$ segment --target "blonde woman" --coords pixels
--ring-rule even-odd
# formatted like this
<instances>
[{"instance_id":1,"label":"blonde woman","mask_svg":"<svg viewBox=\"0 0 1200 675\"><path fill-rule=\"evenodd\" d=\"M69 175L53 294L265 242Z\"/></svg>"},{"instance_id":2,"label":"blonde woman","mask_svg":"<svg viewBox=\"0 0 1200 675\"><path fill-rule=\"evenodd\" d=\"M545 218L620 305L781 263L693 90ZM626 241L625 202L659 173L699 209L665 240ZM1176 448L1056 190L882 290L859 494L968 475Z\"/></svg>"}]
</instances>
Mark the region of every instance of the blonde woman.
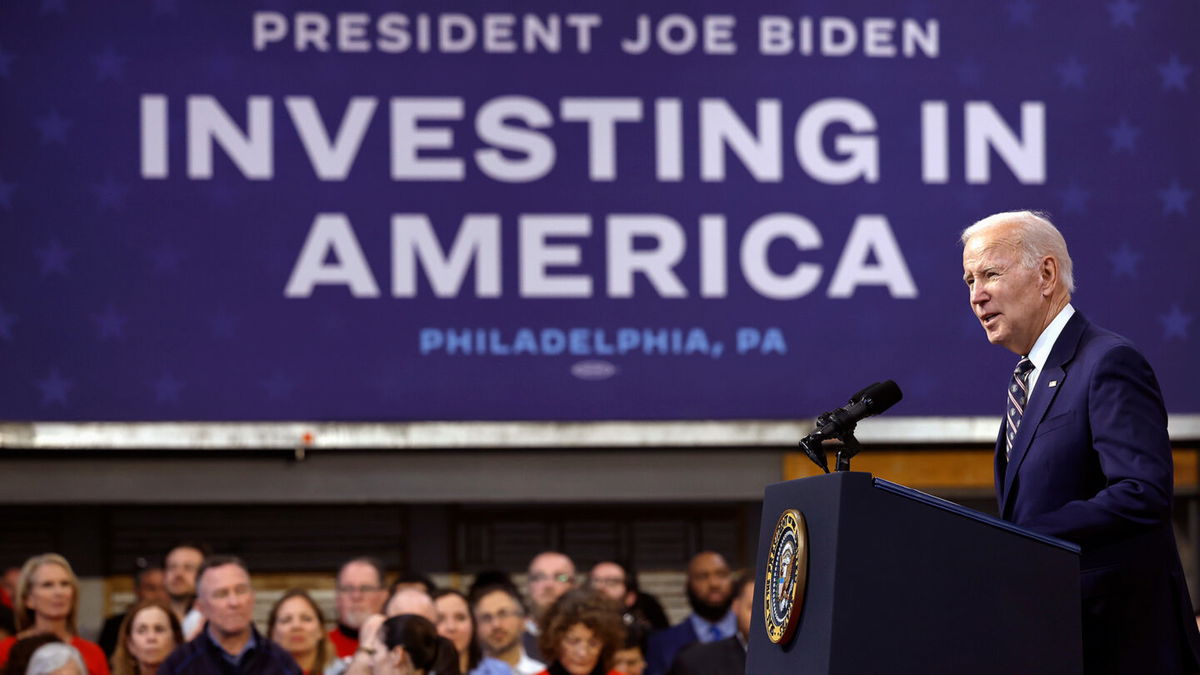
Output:
<instances>
[{"instance_id":1,"label":"blonde woman","mask_svg":"<svg viewBox=\"0 0 1200 675\"><path fill-rule=\"evenodd\" d=\"M69 563L60 554L46 553L31 558L22 566L13 605L17 635L0 642L0 666L7 662L9 651L17 639L43 633L55 635L78 650L90 675L110 675L104 652L95 644L79 637L77 629L78 581Z\"/></svg>"}]
</instances>

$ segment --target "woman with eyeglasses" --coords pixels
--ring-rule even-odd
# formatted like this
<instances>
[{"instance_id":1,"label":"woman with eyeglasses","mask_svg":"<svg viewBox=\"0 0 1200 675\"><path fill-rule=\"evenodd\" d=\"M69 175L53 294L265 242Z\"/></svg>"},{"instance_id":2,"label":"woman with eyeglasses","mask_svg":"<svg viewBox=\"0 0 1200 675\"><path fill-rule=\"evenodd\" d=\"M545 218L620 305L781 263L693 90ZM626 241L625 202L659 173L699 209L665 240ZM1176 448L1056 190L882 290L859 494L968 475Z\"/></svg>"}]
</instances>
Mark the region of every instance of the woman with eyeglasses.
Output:
<instances>
[{"instance_id":1,"label":"woman with eyeglasses","mask_svg":"<svg viewBox=\"0 0 1200 675\"><path fill-rule=\"evenodd\" d=\"M624 627L618 605L609 599L592 591L580 589L567 592L555 602L547 612L544 623L545 628L538 639L543 655L550 665L541 675L617 675L610 668L614 654L623 645Z\"/></svg>"},{"instance_id":2,"label":"woman with eyeglasses","mask_svg":"<svg viewBox=\"0 0 1200 675\"><path fill-rule=\"evenodd\" d=\"M450 641L458 651L460 671L469 675L511 675L512 671L507 664L497 659L483 656L481 647L475 639L475 623L466 597L460 592L450 589L436 591L433 596L438 620L436 625L438 634Z\"/></svg>"}]
</instances>

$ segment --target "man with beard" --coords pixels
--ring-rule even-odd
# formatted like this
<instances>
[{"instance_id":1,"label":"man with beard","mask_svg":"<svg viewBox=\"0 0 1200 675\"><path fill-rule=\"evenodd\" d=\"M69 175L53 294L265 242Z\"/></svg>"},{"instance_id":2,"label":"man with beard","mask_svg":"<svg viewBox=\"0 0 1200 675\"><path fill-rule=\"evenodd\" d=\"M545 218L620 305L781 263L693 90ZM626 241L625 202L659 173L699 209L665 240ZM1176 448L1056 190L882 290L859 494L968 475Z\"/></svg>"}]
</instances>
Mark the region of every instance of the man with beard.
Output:
<instances>
[{"instance_id":1,"label":"man with beard","mask_svg":"<svg viewBox=\"0 0 1200 675\"><path fill-rule=\"evenodd\" d=\"M476 638L485 656L501 660L510 666L516 675L535 675L545 670L545 665L527 655L521 643L525 619L525 611L520 597L515 588L507 585L495 585L480 589L471 601L471 608L476 624Z\"/></svg>"},{"instance_id":2,"label":"man with beard","mask_svg":"<svg viewBox=\"0 0 1200 675\"><path fill-rule=\"evenodd\" d=\"M681 650L672 665L669 675L744 675L755 585L753 571L740 574L734 585L734 597L731 607L737 621L737 632L734 637L708 643L696 643Z\"/></svg>"},{"instance_id":3,"label":"man with beard","mask_svg":"<svg viewBox=\"0 0 1200 675\"><path fill-rule=\"evenodd\" d=\"M696 642L706 643L721 640L734 636L737 626L736 618L730 608L733 594L731 570L721 554L711 551L704 551L695 555L689 563L687 571L687 598L694 612L681 623L651 636L648 647L646 675L665 675L680 649Z\"/></svg>"},{"instance_id":4,"label":"man with beard","mask_svg":"<svg viewBox=\"0 0 1200 675\"><path fill-rule=\"evenodd\" d=\"M343 658L354 655L359 646L359 631L368 617L381 612L386 599L385 574L382 563L377 559L369 557L359 557L344 563L337 574L335 602L338 626L329 632L329 637L334 645L338 657Z\"/></svg>"}]
</instances>

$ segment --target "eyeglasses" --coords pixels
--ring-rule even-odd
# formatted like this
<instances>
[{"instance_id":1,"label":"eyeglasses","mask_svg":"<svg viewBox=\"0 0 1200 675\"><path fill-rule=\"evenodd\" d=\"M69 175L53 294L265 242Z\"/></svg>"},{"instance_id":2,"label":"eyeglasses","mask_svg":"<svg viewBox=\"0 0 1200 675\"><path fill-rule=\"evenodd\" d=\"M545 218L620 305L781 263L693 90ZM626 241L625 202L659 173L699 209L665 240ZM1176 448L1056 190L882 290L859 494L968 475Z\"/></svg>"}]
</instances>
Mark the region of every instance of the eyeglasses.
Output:
<instances>
[{"instance_id":1,"label":"eyeglasses","mask_svg":"<svg viewBox=\"0 0 1200 675\"><path fill-rule=\"evenodd\" d=\"M493 614L487 613L483 613L476 615L476 620L479 625L486 625L494 622L501 622L508 619L522 616L520 612L506 609L502 609Z\"/></svg>"},{"instance_id":2,"label":"eyeglasses","mask_svg":"<svg viewBox=\"0 0 1200 675\"><path fill-rule=\"evenodd\" d=\"M624 578L618 577L590 577L590 584L593 586L598 586L613 587L626 584Z\"/></svg>"},{"instance_id":3,"label":"eyeglasses","mask_svg":"<svg viewBox=\"0 0 1200 675\"><path fill-rule=\"evenodd\" d=\"M528 576L530 583L538 583L548 581L554 581L560 583L568 583L573 580L573 576L565 573L553 574L553 575L542 573L533 573Z\"/></svg>"},{"instance_id":4,"label":"eyeglasses","mask_svg":"<svg viewBox=\"0 0 1200 675\"><path fill-rule=\"evenodd\" d=\"M339 585L335 588L337 592L342 594L351 595L356 593L365 594L382 590L382 586L370 585L360 585L356 586L350 585Z\"/></svg>"}]
</instances>

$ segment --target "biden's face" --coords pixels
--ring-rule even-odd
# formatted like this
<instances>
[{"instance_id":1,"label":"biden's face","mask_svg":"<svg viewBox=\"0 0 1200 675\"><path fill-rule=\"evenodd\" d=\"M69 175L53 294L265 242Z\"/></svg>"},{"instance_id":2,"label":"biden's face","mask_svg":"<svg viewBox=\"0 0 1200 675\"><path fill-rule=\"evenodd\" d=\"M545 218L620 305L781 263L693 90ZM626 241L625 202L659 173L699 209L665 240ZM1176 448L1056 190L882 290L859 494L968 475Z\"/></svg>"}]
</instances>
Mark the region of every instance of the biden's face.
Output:
<instances>
[{"instance_id":1,"label":"biden's face","mask_svg":"<svg viewBox=\"0 0 1200 675\"><path fill-rule=\"evenodd\" d=\"M968 288L971 307L984 330L989 342L1002 346L1019 355L1026 355L1048 322L1049 302L1049 286L1044 283L1037 269L1031 269L1022 263L1020 251L1015 244L1005 238L1003 225L980 232L965 243L963 254L964 280Z\"/></svg>"}]
</instances>

